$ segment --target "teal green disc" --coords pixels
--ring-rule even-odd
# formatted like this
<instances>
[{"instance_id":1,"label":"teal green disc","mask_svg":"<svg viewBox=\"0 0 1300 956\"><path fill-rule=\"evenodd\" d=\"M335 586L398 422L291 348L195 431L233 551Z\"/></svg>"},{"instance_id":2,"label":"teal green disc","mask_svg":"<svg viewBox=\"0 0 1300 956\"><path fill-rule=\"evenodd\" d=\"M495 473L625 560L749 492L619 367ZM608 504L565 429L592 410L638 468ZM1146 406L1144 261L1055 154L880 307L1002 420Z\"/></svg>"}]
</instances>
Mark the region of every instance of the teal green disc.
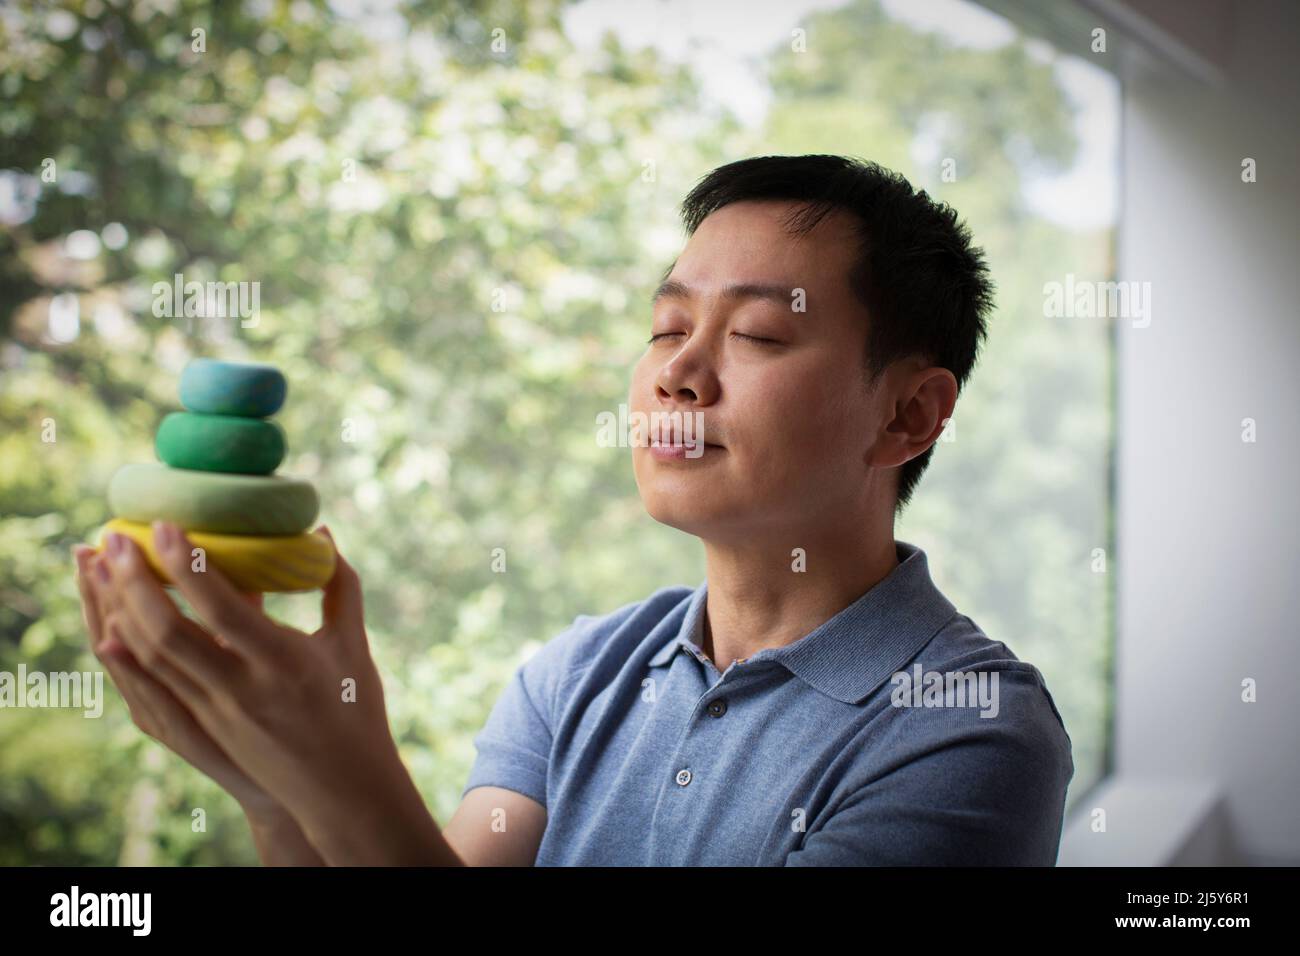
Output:
<instances>
[{"instance_id":1,"label":"teal green disc","mask_svg":"<svg viewBox=\"0 0 1300 956\"><path fill-rule=\"evenodd\" d=\"M258 475L270 474L281 464L286 452L285 432L279 424L271 420L175 411L164 418L156 433L155 446L158 457L168 465L177 468Z\"/></svg>"}]
</instances>

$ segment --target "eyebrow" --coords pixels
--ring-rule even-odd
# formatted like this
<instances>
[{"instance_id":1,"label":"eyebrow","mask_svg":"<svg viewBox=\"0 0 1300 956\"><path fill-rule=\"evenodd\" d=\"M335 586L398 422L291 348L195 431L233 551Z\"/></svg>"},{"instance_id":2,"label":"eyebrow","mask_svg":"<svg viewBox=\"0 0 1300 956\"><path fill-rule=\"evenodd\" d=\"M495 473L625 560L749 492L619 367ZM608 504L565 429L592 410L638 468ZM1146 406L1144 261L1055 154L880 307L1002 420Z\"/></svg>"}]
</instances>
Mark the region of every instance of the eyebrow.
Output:
<instances>
[{"instance_id":1,"label":"eyebrow","mask_svg":"<svg viewBox=\"0 0 1300 956\"><path fill-rule=\"evenodd\" d=\"M792 289L770 283L740 283L727 286L722 290L721 295L724 299L758 299L769 300L785 306L790 305ZM661 298L690 299L694 297L694 289L677 280L665 279L659 286L652 297L651 304L657 303Z\"/></svg>"}]
</instances>

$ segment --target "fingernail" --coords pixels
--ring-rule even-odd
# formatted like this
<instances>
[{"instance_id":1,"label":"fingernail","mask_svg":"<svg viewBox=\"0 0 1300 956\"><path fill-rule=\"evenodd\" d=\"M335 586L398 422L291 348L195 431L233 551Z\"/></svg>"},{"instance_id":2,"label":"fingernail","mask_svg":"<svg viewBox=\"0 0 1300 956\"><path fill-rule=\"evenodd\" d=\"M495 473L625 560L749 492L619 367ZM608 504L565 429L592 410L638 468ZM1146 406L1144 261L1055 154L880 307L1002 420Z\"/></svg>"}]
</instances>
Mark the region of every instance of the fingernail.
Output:
<instances>
[{"instance_id":1,"label":"fingernail","mask_svg":"<svg viewBox=\"0 0 1300 956\"><path fill-rule=\"evenodd\" d=\"M175 527L170 523L159 520L153 522L154 540L160 552L169 553L173 550L176 540Z\"/></svg>"},{"instance_id":2,"label":"fingernail","mask_svg":"<svg viewBox=\"0 0 1300 956\"><path fill-rule=\"evenodd\" d=\"M111 573L108 566L108 562L101 557L94 562L94 573L99 582L104 585L109 585L111 582Z\"/></svg>"},{"instance_id":3,"label":"fingernail","mask_svg":"<svg viewBox=\"0 0 1300 956\"><path fill-rule=\"evenodd\" d=\"M117 533L111 533L108 539L108 552L113 563L120 567L126 567L130 557L129 550L124 536Z\"/></svg>"}]
</instances>

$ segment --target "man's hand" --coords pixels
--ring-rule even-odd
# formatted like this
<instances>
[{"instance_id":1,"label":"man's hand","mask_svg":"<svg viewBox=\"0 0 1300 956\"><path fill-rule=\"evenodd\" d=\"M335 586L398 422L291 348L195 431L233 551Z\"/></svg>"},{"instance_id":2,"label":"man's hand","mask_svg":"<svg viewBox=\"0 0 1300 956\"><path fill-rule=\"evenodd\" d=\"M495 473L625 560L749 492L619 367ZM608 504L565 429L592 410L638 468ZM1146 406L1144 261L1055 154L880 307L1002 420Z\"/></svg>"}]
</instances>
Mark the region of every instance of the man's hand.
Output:
<instances>
[{"instance_id":1,"label":"man's hand","mask_svg":"<svg viewBox=\"0 0 1300 956\"><path fill-rule=\"evenodd\" d=\"M187 619L164 591L135 544L123 535L109 535L106 552L110 580L101 589L112 595L103 625L105 641L118 641L145 674L170 693L184 713L154 711L145 720L185 728L185 714L242 775L299 823L306 837L329 863L460 863L442 837L400 759L388 725L380 679L370 654L364 627L360 581L336 548L336 570L324 590L322 626L310 635L279 624L263 614L258 602L250 602L215 568L192 571L190 542L174 524L155 522L154 539L159 559L200 620ZM108 652L128 686L137 674L119 666L125 656ZM220 772L226 771L213 752L199 757Z\"/></svg>"},{"instance_id":2,"label":"man's hand","mask_svg":"<svg viewBox=\"0 0 1300 956\"><path fill-rule=\"evenodd\" d=\"M170 691L142 668L120 638L108 636L105 620L118 606L118 592L107 585L112 581L107 556L84 544L72 549L77 567L76 579L92 653L102 663L125 701L134 723L146 734L177 754L217 783L237 800L247 817L262 863L269 865L321 865L325 862L309 843L294 820L273 798L239 769L185 709ZM244 595L257 609L262 607L261 595Z\"/></svg>"}]
</instances>

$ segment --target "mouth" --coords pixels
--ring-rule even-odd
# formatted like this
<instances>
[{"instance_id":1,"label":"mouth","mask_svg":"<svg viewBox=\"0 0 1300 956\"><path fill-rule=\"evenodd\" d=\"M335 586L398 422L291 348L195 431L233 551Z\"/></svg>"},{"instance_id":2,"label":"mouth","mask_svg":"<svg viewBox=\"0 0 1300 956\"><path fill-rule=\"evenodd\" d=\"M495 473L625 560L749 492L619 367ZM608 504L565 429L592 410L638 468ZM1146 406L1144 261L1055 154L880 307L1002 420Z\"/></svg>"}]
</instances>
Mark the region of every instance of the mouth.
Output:
<instances>
[{"instance_id":1,"label":"mouth","mask_svg":"<svg viewBox=\"0 0 1300 956\"><path fill-rule=\"evenodd\" d=\"M703 442L698 442L689 444L657 441L653 439L648 446L651 456L658 461L704 461L717 460L720 452L725 450L724 446Z\"/></svg>"}]
</instances>

